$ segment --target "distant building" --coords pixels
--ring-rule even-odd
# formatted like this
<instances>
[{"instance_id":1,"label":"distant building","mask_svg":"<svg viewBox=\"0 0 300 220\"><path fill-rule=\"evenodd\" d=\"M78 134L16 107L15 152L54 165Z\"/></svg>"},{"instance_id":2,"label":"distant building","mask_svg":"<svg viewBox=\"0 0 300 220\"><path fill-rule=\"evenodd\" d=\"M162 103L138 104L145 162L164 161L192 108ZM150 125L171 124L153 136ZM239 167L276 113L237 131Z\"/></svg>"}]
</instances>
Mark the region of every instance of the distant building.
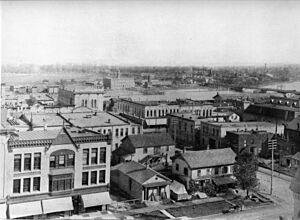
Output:
<instances>
[{"instance_id":1,"label":"distant building","mask_svg":"<svg viewBox=\"0 0 300 220\"><path fill-rule=\"evenodd\" d=\"M54 104L54 99L50 96L44 93L34 93L36 94L32 94L30 97L32 101L40 104L43 105L53 106L55 103Z\"/></svg>"},{"instance_id":2,"label":"distant building","mask_svg":"<svg viewBox=\"0 0 300 220\"><path fill-rule=\"evenodd\" d=\"M62 106L72 106L77 107L82 106L90 108L99 111L103 111L103 99L104 101L103 95L103 91L95 90L71 90L59 89L58 98L58 104Z\"/></svg>"},{"instance_id":3,"label":"distant building","mask_svg":"<svg viewBox=\"0 0 300 220\"><path fill-rule=\"evenodd\" d=\"M104 89L117 90L122 90L127 88L131 88L135 87L135 85L134 78L105 78L104 77L103 82Z\"/></svg>"},{"instance_id":4,"label":"distant building","mask_svg":"<svg viewBox=\"0 0 300 220\"><path fill-rule=\"evenodd\" d=\"M132 101L124 99L120 99L117 104L118 108L118 111L129 119L141 124L146 128L157 127L161 126L162 127L166 127L167 124L166 115L176 113L182 112L186 113L191 112L189 113L194 113L200 116L207 117L212 115L215 108L212 103L187 99L183 100L178 100L170 102L166 101Z\"/></svg>"},{"instance_id":5,"label":"distant building","mask_svg":"<svg viewBox=\"0 0 300 220\"><path fill-rule=\"evenodd\" d=\"M47 86L48 93L51 94L58 94L59 92L59 86L57 85L53 85L55 86Z\"/></svg>"},{"instance_id":6,"label":"distant building","mask_svg":"<svg viewBox=\"0 0 300 220\"><path fill-rule=\"evenodd\" d=\"M53 214L66 216L80 212L91 207L98 207L99 210L106 210L106 205L111 203L109 194L110 170L110 136L98 134L87 130L62 127L62 129L42 131L31 131L15 133L7 130L1 130L0 177L0 188L2 189L0 193L0 218L7 218L11 219L16 218L50 218Z\"/></svg>"},{"instance_id":7,"label":"distant building","mask_svg":"<svg viewBox=\"0 0 300 220\"><path fill-rule=\"evenodd\" d=\"M118 185L120 189L124 191L133 198L138 199L141 201L149 200L147 201L159 201L165 199L170 199L170 187L171 181L170 179L148 167L134 161L130 161L132 162L127 162L119 164L113 167L111 173L111 182L112 182Z\"/></svg>"},{"instance_id":8,"label":"distant building","mask_svg":"<svg viewBox=\"0 0 300 220\"><path fill-rule=\"evenodd\" d=\"M226 145L224 137L225 137L227 132L230 131L246 131L257 130L264 131L272 133L276 133L275 132L276 125L272 123L266 122L202 122L201 125L201 145L202 149L206 149L208 147L212 149L225 147L223 146ZM282 134L284 133L284 126L282 125L278 125L277 128L277 133L281 135Z\"/></svg>"},{"instance_id":9,"label":"distant building","mask_svg":"<svg viewBox=\"0 0 300 220\"><path fill-rule=\"evenodd\" d=\"M233 167L236 162L235 160L236 154L229 148L225 148L223 149L206 150L198 151L187 151L183 153L179 153L173 157L172 169L172 173L178 177L186 186L188 190L190 187L190 183L193 181L203 187L208 183L212 183L215 184L216 188L220 189L224 186L229 186L233 185L237 182L233 177Z\"/></svg>"},{"instance_id":10,"label":"distant building","mask_svg":"<svg viewBox=\"0 0 300 220\"><path fill-rule=\"evenodd\" d=\"M154 167L161 168L165 168L166 165L171 165L171 158L175 153L175 144L171 136L167 133L146 133L148 134L130 135L123 139L120 147L113 152L113 156L117 163L128 161L136 161L154 168Z\"/></svg>"}]
</instances>

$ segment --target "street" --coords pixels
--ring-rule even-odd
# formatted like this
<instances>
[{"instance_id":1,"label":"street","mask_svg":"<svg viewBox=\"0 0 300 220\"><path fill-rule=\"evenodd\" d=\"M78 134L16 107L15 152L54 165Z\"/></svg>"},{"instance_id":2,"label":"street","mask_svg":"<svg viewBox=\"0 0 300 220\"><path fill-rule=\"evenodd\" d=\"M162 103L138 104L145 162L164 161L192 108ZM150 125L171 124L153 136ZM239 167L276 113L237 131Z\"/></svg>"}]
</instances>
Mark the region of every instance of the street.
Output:
<instances>
[{"instance_id":1,"label":"street","mask_svg":"<svg viewBox=\"0 0 300 220\"><path fill-rule=\"evenodd\" d=\"M273 194L274 195L270 196L270 175L261 172L257 172L257 176L260 181L260 189L261 193L268 197L269 197L273 200L275 204L270 206L262 207L257 208L232 214L213 216L194 218L199 220L210 219L224 219L237 220L241 219L254 220L270 220L279 219L279 216L283 216L286 219L292 219L293 207L293 198L292 193L289 188L291 182L275 177L273 179Z\"/></svg>"}]
</instances>

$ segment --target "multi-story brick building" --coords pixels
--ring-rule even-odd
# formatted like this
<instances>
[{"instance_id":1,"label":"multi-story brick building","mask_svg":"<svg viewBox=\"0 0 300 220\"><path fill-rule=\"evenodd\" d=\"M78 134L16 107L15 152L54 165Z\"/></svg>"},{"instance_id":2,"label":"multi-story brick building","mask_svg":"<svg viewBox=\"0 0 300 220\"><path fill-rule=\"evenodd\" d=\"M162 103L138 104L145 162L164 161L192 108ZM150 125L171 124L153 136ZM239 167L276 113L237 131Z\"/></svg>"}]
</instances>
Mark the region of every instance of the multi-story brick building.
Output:
<instances>
[{"instance_id":1,"label":"multi-story brick building","mask_svg":"<svg viewBox=\"0 0 300 220\"><path fill-rule=\"evenodd\" d=\"M58 96L58 104L62 106L72 106L77 107L82 106L90 108L95 110L102 111L103 111L103 102L104 98L103 95L103 91L94 89L95 90L75 90L59 89Z\"/></svg>"},{"instance_id":2,"label":"multi-story brick building","mask_svg":"<svg viewBox=\"0 0 300 220\"><path fill-rule=\"evenodd\" d=\"M207 117L212 115L215 108L212 104L213 103L190 100L178 100L170 102L166 101L132 101L124 99L120 99L117 104L118 106L118 111L130 119L144 125L146 128L150 127L154 127L161 126L166 127L167 123L166 115L168 114L177 113L181 112L188 113L188 112L197 114L199 116Z\"/></svg>"},{"instance_id":3,"label":"multi-story brick building","mask_svg":"<svg viewBox=\"0 0 300 220\"><path fill-rule=\"evenodd\" d=\"M289 123L287 125L285 128L285 136L287 140L287 142L291 143L298 147L295 148L297 149L293 149L291 153L294 154L297 152L300 152L300 116L299 116L293 120Z\"/></svg>"},{"instance_id":4,"label":"multi-story brick building","mask_svg":"<svg viewBox=\"0 0 300 220\"><path fill-rule=\"evenodd\" d=\"M202 122L201 125L201 146L204 150L208 147L213 149L216 148L220 148L225 147L226 143L224 139L225 136L228 131L244 131L259 130L268 132L273 133L275 133L276 126L277 125L272 123L266 122ZM282 125L278 125L277 128L277 134L283 135L284 131L284 126Z\"/></svg>"},{"instance_id":5,"label":"multi-story brick building","mask_svg":"<svg viewBox=\"0 0 300 220\"><path fill-rule=\"evenodd\" d=\"M232 148L235 152L237 154L239 154L243 152L247 152L252 153L255 155L257 155L268 148L268 140L269 140L275 135L272 133L268 133L267 131L253 130L242 131L244 130L240 131L227 131L226 136L225 145Z\"/></svg>"},{"instance_id":6,"label":"multi-story brick building","mask_svg":"<svg viewBox=\"0 0 300 220\"><path fill-rule=\"evenodd\" d=\"M26 218L34 216L36 218L50 217L54 214L70 215L74 212L79 212L85 209L96 206L100 209L106 209L106 205L110 203L110 199L108 189L110 178L110 143L111 139L110 135L104 135L86 130L63 127L57 130L33 131L22 132L16 133L12 130L7 130L1 129L0 178L0 206L5 208L5 213L1 213L1 218Z\"/></svg>"}]
</instances>

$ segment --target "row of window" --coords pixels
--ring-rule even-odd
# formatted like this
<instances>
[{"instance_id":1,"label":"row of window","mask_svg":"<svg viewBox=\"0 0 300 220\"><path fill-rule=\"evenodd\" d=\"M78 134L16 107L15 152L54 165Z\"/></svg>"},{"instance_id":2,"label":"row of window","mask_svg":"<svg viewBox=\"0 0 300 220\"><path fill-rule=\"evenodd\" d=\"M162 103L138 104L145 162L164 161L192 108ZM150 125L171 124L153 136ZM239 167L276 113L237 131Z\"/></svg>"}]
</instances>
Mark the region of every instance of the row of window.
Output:
<instances>
[{"instance_id":1,"label":"row of window","mask_svg":"<svg viewBox=\"0 0 300 220\"><path fill-rule=\"evenodd\" d=\"M101 170L98 172L98 171L84 172L82 174L82 185L86 185L85 186L92 184L97 184L97 177L98 179L98 183L105 183L105 172L106 174L105 170ZM90 179L90 184L89 181L89 177ZM99 178L98 175L98 174L99 172Z\"/></svg>"},{"instance_id":2,"label":"row of window","mask_svg":"<svg viewBox=\"0 0 300 220\"><path fill-rule=\"evenodd\" d=\"M159 116L164 116L169 113L175 113L177 112L178 114L179 110L180 109L164 109L160 110L147 110L146 112L146 116L149 117L157 117L155 116L161 117Z\"/></svg>"},{"instance_id":3,"label":"row of window","mask_svg":"<svg viewBox=\"0 0 300 220\"><path fill-rule=\"evenodd\" d=\"M33 168L32 165L32 154L30 153L25 153L23 159L23 171L40 170L41 168L41 153L34 153L33 156ZM15 154L14 157L14 172L21 172L22 170L22 154Z\"/></svg>"},{"instance_id":4,"label":"row of window","mask_svg":"<svg viewBox=\"0 0 300 220\"><path fill-rule=\"evenodd\" d=\"M206 174L204 175L211 175L213 170L214 170L214 175L225 174L227 174L229 170L227 166L222 166L224 167L216 167L213 169L209 169L211 168L206 169ZM188 176L188 168L185 167L183 170L184 171L184 175ZM176 164L175 167L176 171L179 171L179 164ZM201 169L197 170L197 175L200 176L201 176Z\"/></svg>"},{"instance_id":5,"label":"row of window","mask_svg":"<svg viewBox=\"0 0 300 220\"><path fill-rule=\"evenodd\" d=\"M61 175L49 176L49 191L52 192L59 191L63 191L72 189L74 185L73 176L72 174L65 174Z\"/></svg>"},{"instance_id":6,"label":"row of window","mask_svg":"<svg viewBox=\"0 0 300 220\"><path fill-rule=\"evenodd\" d=\"M41 178L39 177L35 177L31 178L15 179L13 181L13 193L21 193L21 181L23 181L23 185L22 190L23 194L24 192L39 191L40 191L40 186ZM33 182L32 187L31 186L31 182Z\"/></svg>"},{"instance_id":7,"label":"row of window","mask_svg":"<svg viewBox=\"0 0 300 220\"><path fill-rule=\"evenodd\" d=\"M106 147L101 147L100 150L100 154L98 158L98 148L87 149L83 149L83 159L82 161L83 165L93 165L106 163ZM98 159L99 157L99 161Z\"/></svg>"},{"instance_id":8,"label":"row of window","mask_svg":"<svg viewBox=\"0 0 300 220\"><path fill-rule=\"evenodd\" d=\"M75 163L75 154L66 154L62 155L56 155L50 156L50 168L61 168L74 167Z\"/></svg>"},{"instance_id":9,"label":"row of window","mask_svg":"<svg viewBox=\"0 0 300 220\"><path fill-rule=\"evenodd\" d=\"M129 135L128 134L128 128L125 128L125 131L124 128L116 128L115 131L115 136L118 137L119 137L120 134L120 138L121 137ZM135 127L132 127L132 129L131 134L134 135L135 133ZM139 134L141 133L140 128L141 127L137 127L137 133ZM120 133L119 132L120 130Z\"/></svg>"},{"instance_id":10,"label":"row of window","mask_svg":"<svg viewBox=\"0 0 300 220\"><path fill-rule=\"evenodd\" d=\"M161 146L157 146L153 148L154 150L154 154L160 154L161 152ZM147 154L148 152L148 148L146 147L144 148L143 149L143 154ZM169 146L166 146L166 150L164 151L168 152L169 150Z\"/></svg>"},{"instance_id":11,"label":"row of window","mask_svg":"<svg viewBox=\"0 0 300 220\"><path fill-rule=\"evenodd\" d=\"M97 106L97 100L95 99L91 99L90 101L91 103L90 104L91 108L96 108ZM81 106L88 107L88 100L86 99L82 99L81 102Z\"/></svg>"},{"instance_id":12,"label":"row of window","mask_svg":"<svg viewBox=\"0 0 300 220\"><path fill-rule=\"evenodd\" d=\"M211 129L211 134L214 136L219 136L219 130L214 128ZM209 134L209 127L207 126L203 126L203 133L205 134Z\"/></svg>"}]
</instances>

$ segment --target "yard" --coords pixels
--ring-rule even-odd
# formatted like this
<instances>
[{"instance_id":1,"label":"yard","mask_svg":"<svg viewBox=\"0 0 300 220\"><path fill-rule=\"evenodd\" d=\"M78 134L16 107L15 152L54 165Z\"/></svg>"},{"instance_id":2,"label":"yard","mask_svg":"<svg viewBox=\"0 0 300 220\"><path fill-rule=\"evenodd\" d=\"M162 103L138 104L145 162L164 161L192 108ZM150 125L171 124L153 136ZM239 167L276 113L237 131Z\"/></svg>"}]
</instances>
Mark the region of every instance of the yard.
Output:
<instances>
[{"instance_id":1,"label":"yard","mask_svg":"<svg viewBox=\"0 0 300 220\"><path fill-rule=\"evenodd\" d=\"M167 213L168 212L175 217L183 217L181 216L194 217L205 216L209 215L222 213L222 210L228 209L232 206L230 204L225 201L219 201L215 202L212 202L200 204L197 204L189 206L185 206L173 208L166 209Z\"/></svg>"}]
</instances>

